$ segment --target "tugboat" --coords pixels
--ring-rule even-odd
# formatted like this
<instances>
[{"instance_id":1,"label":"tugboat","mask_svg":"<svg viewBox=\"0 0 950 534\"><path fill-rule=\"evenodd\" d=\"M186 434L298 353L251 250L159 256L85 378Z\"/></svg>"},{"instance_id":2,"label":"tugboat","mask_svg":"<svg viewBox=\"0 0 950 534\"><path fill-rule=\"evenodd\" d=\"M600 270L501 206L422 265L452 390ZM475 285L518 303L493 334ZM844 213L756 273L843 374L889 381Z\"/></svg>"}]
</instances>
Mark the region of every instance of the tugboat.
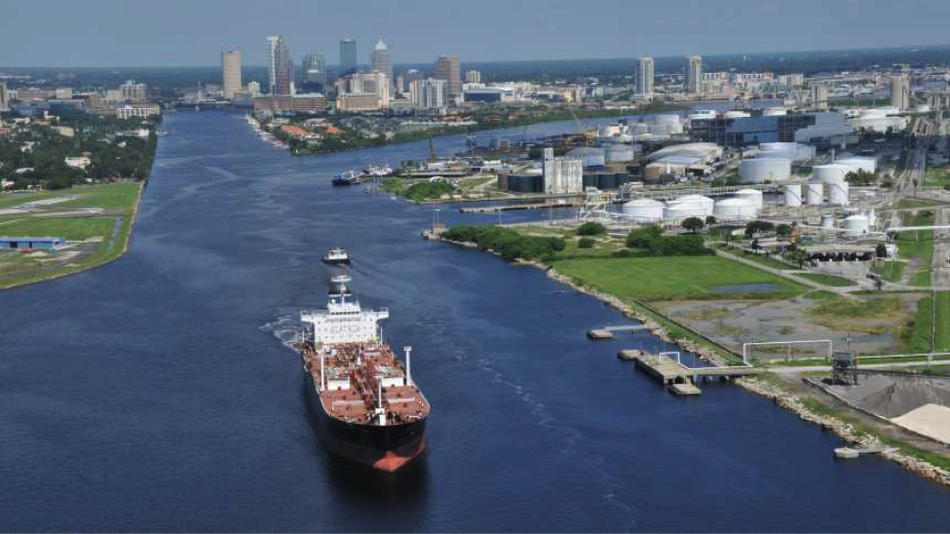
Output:
<instances>
[{"instance_id":1,"label":"tugboat","mask_svg":"<svg viewBox=\"0 0 950 534\"><path fill-rule=\"evenodd\" d=\"M410 361L411 347L404 347L406 361L400 362L387 344L382 341L382 332L378 322L389 317L388 309L365 310L351 297L347 286L351 279L346 275L331 278L332 287L326 309L302 312L301 319L305 326L301 336L300 349L307 389L315 414L319 436L329 453L390 473L399 469L421 454L426 448L426 423L430 410L430 405L412 378Z\"/></svg>"},{"instance_id":2,"label":"tugboat","mask_svg":"<svg viewBox=\"0 0 950 534\"><path fill-rule=\"evenodd\" d=\"M364 177L364 173L353 171L355 170L349 170L335 177L332 181L332 186L349 186L358 184L363 182Z\"/></svg>"},{"instance_id":3,"label":"tugboat","mask_svg":"<svg viewBox=\"0 0 950 534\"><path fill-rule=\"evenodd\" d=\"M336 247L330 249L322 259L323 262L331 265L350 264L350 259L347 250L344 248Z\"/></svg>"}]
</instances>

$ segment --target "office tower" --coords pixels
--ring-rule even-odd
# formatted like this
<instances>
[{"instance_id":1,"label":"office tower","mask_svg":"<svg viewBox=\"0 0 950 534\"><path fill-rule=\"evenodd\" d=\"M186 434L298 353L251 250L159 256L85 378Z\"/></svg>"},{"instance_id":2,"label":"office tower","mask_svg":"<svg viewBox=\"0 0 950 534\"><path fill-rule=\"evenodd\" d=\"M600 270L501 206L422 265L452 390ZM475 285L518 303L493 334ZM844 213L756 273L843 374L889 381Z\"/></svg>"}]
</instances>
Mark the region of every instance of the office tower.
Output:
<instances>
[{"instance_id":1,"label":"office tower","mask_svg":"<svg viewBox=\"0 0 950 534\"><path fill-rule=\"evenodd\" d=\"M440 55L435 65L435 73L434 78L441 79L446 81L447 91L448 98L450 102L462 94L461 85L460 61L458 56Z\"/></svg>"},{"instance_id":2,"label":"office tower","mask_svg":"<svg viewBox=\"0 0 950 534\"><path fill-rule=\"evenodd\" d=\"M303 90L306 92L316 92L325 93L327 89L327 78L325 57L321 54L308 54L304 56L302 63Z\"/></svg>"},{"instance_id":3,"label":"office tower","mask_svg":"<svg viewBox=\"0 0 950 534\"><path fill-rule=\"evenodd\" d=\"M426 109L447 107L447 81L440 79L429 78L427 79L415 79L410 84L410 101L414 107Z\"/></svg>"},{"instance_id":4,"label":"office tower","mask_svg":"<svg viewBox=\"0 0 950 534\"><path fill-rule=\"evenodd\" d=\"M654 82L654 61L652 57L641 57L637 59L636 67L636 93L641 96L648 97L652 97Z\"/></svg>"},{"instance_id":5,"label":"office tower","mask_svg":"<svg viewBox=\"0 0 950 534\"><path fill-rule=\"evenodd\" d=\"M0 81L0 109L5 109L7 105L9 98L8 91L5 82Z\"/></svg>"},{"instance_id":6,"label":"office tower","mask_svg":"<svg viewBox=\"0 0 950 534\"><path fill-rule=\"evenodd\" d=\"M270 36L267 38L268 46L268 52L267 56L269 81L269 92L273 95L287 95L292 94L293 70L293 65L288 44L283 36Z\"/></svg>"},{"instance_id":7,"label":"office tower","mask_svg":"<svg viewBox=\"0 0 950 534\"><path fill-rule=\"evenodd\" d=\"M395 76L395 90L400 93L404 93L406 85L405 82L405 72L401 72Z\"/></svg>"},{"instance_id":8,"label":"office tower","mask_svg":"<svg viewBox=\"0 0 950 534\"><path fill-rule=\"evenodd\" d=\"M376 44L371 54L371 70L385 74L389 80L392 80L393 74L393 61L391 53L382 39L380 39Z\"/></svg>"},{"instance_id":9,"label":"office tower","mask_svg":"<svg viewBox=\"0 0 950 534\"><path fill-rule=\"evenodd\" d=\"M241 91L242 87L241 64L241 53L238 51L226 51L221 54L223 93L224 98L229 100L233 98L234 93Z\"/></svg>"},{"instance_id":10,"label":"office tower","mask_svg":"<svg viewBox=\"0 0 950 534\"><path fill-rule=\"evenodd\" d=\"M357 68L357 44L355 40L351 39L345 39L340 42L340 65L343 75L355 72Z\"/></svg>"},{"instance_id":11,"label":"office tower","mask_svg":"<svg viewBox=\"0 0 950 534\"><path fill-rule=\"evenodd\" d=\"M475 70L471 70L466 72L465 79L466 83L476 84L481 82L480 72Z\"/></svg>"},{"instance_id":12,"label":"office tower","mask_svg":"<svg viewBox=\"0 0 950 534\"><path fill-rule=\"evenodd\" d=\"M824 109L828 107L828 86L824 84L817 84L812 86L812 100L811 98L812 107L820 109Z\"/></svg>"},{"instance_id":13,"label":"office tower","mask_svg":"<svg viewBox=\"0 0 950 534\"><path fill-rule=\"evenodd\" d=\"M687 86L686 84L687 93L696 95L703 93L702 82L702 60L701 56L688 56Z\"/></svg>"},{"instance_id":14,"label":"office tower","mask_svg":"<svg viewBox=\"0 0 950 534\"><path fill-rule=\"evenodd\" d=\"M133 80L129 80L121 86L120 85L121 99L125 101L138 102L142 102L146 100L146 95L147 93L145 84L136 84Z\"/></svg>"}]
</instances>

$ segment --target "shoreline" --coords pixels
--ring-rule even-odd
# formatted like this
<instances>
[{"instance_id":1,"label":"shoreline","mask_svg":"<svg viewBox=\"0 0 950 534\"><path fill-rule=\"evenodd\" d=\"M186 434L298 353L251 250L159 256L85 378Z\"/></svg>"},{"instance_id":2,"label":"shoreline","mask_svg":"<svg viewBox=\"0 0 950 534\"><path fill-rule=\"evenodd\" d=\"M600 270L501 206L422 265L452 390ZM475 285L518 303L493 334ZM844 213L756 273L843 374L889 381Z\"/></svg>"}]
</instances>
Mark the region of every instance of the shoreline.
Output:
<instances>
[{"instance_id":1,"label":"shoreline","mask_svg":"<svg viewBox=\"0 0 950 534\"><path fill-rule=\"evenodd\" d=\"M759 378L739 378L733 382L749 392L773 401L777 405L793 413L803 421L819 425L822 429L834 432L839 438L862 447L877 447L885 444L876 436L859 431L851 424L832 416L817 414L805 406L801 396ZM649 332L662 340L676 345L715 365L728 365L721 358L707 347L689 340L674 340L665 327L615 296L585 287L576 283L568 277L556 272L553 267L534 261L517 260L514 264L534 267L544 271L548 277L577 291L597 299L618 310L627 318L634 318L646 326ZM950 471L899 450L880 452L881 457L896 462L902 467L918 475L950 488ZM478 249L475 244L459 242L438 237L427 238L462 247ZM492 254L498 256L496 252L488 250Z\"/></svg>"}]
</instances>

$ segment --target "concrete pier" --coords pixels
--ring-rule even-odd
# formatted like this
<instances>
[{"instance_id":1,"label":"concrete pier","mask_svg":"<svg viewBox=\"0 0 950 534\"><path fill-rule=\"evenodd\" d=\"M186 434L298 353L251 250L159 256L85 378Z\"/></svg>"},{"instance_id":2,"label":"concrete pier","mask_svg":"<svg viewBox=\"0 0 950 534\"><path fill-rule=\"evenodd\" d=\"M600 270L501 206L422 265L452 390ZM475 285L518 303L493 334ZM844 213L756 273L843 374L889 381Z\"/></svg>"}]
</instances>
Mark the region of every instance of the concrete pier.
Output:
<instances>
[{"instance_id":1,"label":"concrete pier","mask_svg":"<svg viewBox=\"0 0 950 534\"><path fill-rule=\"evenodd\" d=\"M621 359L633 359L636 367L660 382L676 395L701 395L701 390L695 385L698 377L717 377L732 378L760 373L760 369L749 366L711 367L705 367L691 368L664 354L641 354L637 355L632 351L621 351L620 355Z\"/></svg>"}]
</instances>

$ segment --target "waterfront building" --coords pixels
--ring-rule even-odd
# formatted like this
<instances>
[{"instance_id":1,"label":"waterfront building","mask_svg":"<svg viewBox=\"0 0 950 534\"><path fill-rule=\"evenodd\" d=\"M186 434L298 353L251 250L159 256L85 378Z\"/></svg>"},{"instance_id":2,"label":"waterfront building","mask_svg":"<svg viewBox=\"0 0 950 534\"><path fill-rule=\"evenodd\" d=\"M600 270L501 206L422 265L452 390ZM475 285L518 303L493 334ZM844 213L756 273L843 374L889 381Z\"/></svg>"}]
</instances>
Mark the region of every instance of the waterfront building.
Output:
<instances>
[{"instance_id":1,"label":"waterfront building","mask_svg":"<svg viewBox=\"0 0 950 534\"><path fill-rule=\"evenodd\" d=\"M307 94L281 95L273 95L257 97L253 100L254 112L263 111L275 114L302 113L313 114L324 112L327 106L325 95L318 93L309 93Z\"/></svg>"},{"instance_id":2,"label":"waterfront building","mask_svg":"<svg viewBox=\"0 0 950 534\"><path fill-rule=\"evenodd\" d=\"M441 79L427 78L429 79L413 80L410 84L409 90L410 96L409 100L415 108L426 109L430 109L447 107L447 83Z\"/></svg>"},{"instance_id":3,"label":"waterfront building","mask_svg":"<svg viewBox=\"0 0 950 534\"><path fill-rule=\"evenodd\" d=\"M475 70L468 70L465 75L465 82L469 84L477 84L481 83L481 76L479 71Z\"/></svg>"},{"instance_id":4,"label":"waterfront building","mask_svg":"<svg viewBox=\"0 0 950 534\"><path fill-rule=\"evenodd\" d=\"M702 80L702 75L703 71L702 64L702 57L697 55L688 56L688 64L686 89L688 94L698 95L703 93Z\"/></svg>"},{"instance_id":5,"label":"waterfront building","mask_svg":"<svg viewBox=\"0 0 950 534\"><path fill-rule=\"evenodd\" d=\"M652 97L654 84L654 61L652 57L641 57L637 59L636 78L636 94L648 98Z\"/></svg>"},{"instance_id":6,"label":"waterfront building","mask_svg":"<svg viewBox=\"0 0 950 534\"><path fill-rule=\"evenodd\" d=\"M273 95L285 95L292 94L293 70L293 65L289 47L285 38L279 35L267 37L268 48L267 53L267 61L269 81L269 93Z\"/></svg>"},{"instance_id":7,"label":"waterfront building","mask_svg":"<svg viewBox=\"0 0 950 534\"><path fill-rule=\"evenodd\" d=\"M345 39L340 41L339 54L340 67L343 75L354 73L357 68L357 42L353 39Z\"/></svg>"},{"instance_id":8,"label":"waterfront building","mask_svg":"<svg viewBox=\"0 0 950 534\"><path fill-rule=\"evenodd\" d=\"M893 75L890 81L890 106L900 110L904 110L910 108L910 95L908 79L903 75Z\"/></svg>"},{"instance_id":9,"label":"waterfront building","mask_svg":"<svg viewBox=\"0 0 950 534\"><path fill-rule=\"evenodd\" d=\"M543 164L544 194L574 194L583 192L583 160L579 158L564 157L558 158L554 157L553 148L545 148Z\"/></svg>"},{"instance_id":10,"label":"waterfront building","mask_svg":"<svg viewBox=\"0 0 950 534\"><path fill-rule=\"evenodd\" d=\"M365 111L385 109L389 107L390 95L390 83L386 74L374 71L358 72L342 77L337 83L337 109L341 111Z\"/></svg>"},{"instance_id":11,"label":"waterfront building","mask_svg":"<svg viewBox=\"0 0 950 534\"><path fill-rule=\"evenodd\" d=\"M133 117L146 119L150 116L156 115L160 115L161 111L159 106L154 104L148 105L134 105L126 104L114 108L115 116L120 119L128 119Z\"/></svg>"},{"instance_id":12,"label":"waterfront building","mask_svg":"<svg viewBox=\"0 0 950 534\"><path fill-rule=\"evenodd\" d=\"M434 78L441 79L446 81L448 98L450 102L454 102L454 100L462 95L460 67L460 60L458 56L440 55L435 65L435 73Z\"/></svg>"},{"instance_id":13,"label":"waterfront building","mask_svg":"<svg viewBox=\"0 0 950 534\"><path fill-rule=\"evenodd\" d=\"M240 91L242 87L241 58L241 53L237 50L222 52L221 56L222 72L223 97L229 100L233 99L235 93Z\"/></svg>"},{"instance_id":14,"label":"waterfront building","mask_svg":"<svg viewBox=\"0 0 950 534\"><path fill-rule=\"evenodd\" d=\"M304 56L301 66L302 68L302 90L309 93L316 92L325 93L327 89L327 83L326 62L323 54L308 54Z\"/></svg>"},{"instance_id":15,"label":"waterfront building","mask_svg":"<svg viewBox=\"0 0 950 534\"><path fill-rule=\"evenodd\" d=\"M371 70L383 73L387 76L387 79L391 81L393 77L393 60L392 55L384 41L380 38L371 54Z\"/></svg>"},{"instance_id":16,"label":"waterfront building","mask_svg":"<svg viewBox=\"0 0 950 534\"><path fill-rule=\"evenodd\" d=\"M767 115L747 117L727 117L723 116L692 120L690 133L693 140L729 146L742 146L760 143L829 141L848 140L855 128L839 113L825 112L827 113L791 113L783 115Z\"/></svg>"},{"instance_id":17,"label":"waterfront building","mask_svg":"<svg viewBox=\"0 0 950 534\"><path fill-rule=\"evenodd\" d=\"M129 80L121 86L119 90L121 96L120 100L128 102L144 102L147 98L147 89L145 84L136 84L133 80Z\"/></svg>"}]
</instances>

